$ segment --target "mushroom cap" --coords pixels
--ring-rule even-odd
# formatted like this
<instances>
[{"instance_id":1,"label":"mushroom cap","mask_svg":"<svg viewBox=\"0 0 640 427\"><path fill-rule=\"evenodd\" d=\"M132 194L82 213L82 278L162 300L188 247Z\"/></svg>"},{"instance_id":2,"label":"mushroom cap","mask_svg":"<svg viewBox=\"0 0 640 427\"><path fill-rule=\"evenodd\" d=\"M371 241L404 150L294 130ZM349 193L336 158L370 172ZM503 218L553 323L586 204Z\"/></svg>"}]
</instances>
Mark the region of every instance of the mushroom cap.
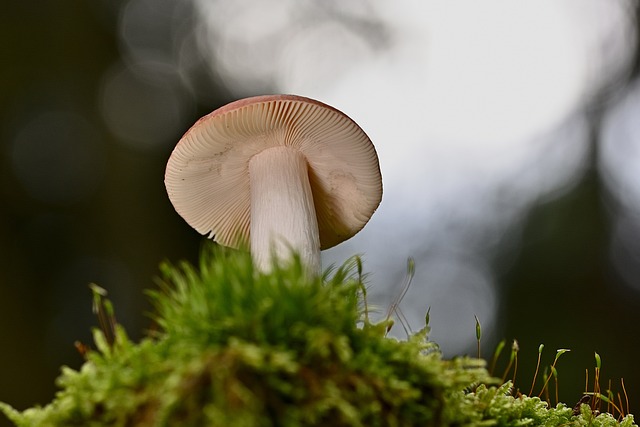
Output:
<instances>
[{"instance_id":1,"label":"mushroom cap","mask_svg":"<svg viewBox=\"0 0 640 427\"><path fill-rule=\"evenodd\" d=\"M294 95L270 95L246 98L228 104L199 119L178 142L169 159L165 174L165 183L169 197L176 210L194 229L225 246L235 247L248 244L250 229L250 195L249 162L252 157L263 150L277 146L295 147L302 152L308 163L309 178L318 224L321 249L330 248L353 236L362 229L378 206L382 196L382 183L377 154L369 138L359 126L347 116L334 108L315 100Z\"/></svg>"}]
</instances>

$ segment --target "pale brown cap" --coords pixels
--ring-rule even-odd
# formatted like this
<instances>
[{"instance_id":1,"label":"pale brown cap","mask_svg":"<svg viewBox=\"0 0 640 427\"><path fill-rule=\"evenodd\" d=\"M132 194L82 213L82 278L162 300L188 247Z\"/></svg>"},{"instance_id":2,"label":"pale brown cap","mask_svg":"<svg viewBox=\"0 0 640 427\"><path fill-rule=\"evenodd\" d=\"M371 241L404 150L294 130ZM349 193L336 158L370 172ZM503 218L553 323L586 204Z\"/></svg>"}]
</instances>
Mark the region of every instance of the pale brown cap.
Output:
<instances>
[{"instance_id":1,"label":"pale brown cap","mask_svg":"<svg viewBox=\"0 0 640 427\"><path fill-rule=\"evenodd\" d=\"M171 154L165 173L165 183L169 197L177 212L195 229L223 245L233 247L249 242L250 218L250 195L248 165L252 156L267 148L283 145L300 149L308 163L310 181L318 223L321 249L330 248L353 236L365 225L380 203L382 195L382 182L377 155L371 141L361 128L347 116L334 108L315 100L294 95L270 95L247 98L230 103L201 118L183 136Z\"/></svg>"}]
</instances>

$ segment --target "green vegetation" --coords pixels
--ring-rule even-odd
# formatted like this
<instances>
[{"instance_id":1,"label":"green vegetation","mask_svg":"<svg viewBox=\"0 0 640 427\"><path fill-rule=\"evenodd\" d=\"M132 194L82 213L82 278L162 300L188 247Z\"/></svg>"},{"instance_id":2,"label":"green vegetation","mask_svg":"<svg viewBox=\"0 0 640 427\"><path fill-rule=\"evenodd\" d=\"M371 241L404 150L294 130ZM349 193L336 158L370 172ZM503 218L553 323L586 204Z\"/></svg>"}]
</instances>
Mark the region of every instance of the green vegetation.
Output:
<instances>
[{"instance_id":1,"label":"green vegetation","mask_svg":"<svg viewBox=\"0 0 640 427\"><path fill-rule=\"evenodd\" d=\"M206 249L197 268L185 263L175 266L163 265L160 289L149 293L155 304L155 320L160 328L139 343L133 343L115 320L111 306L95 288L94 293L102 327L94 331L95 350L85 352L86 363L77 371L64 367L58 383L61 389L51 404L18 412L5 403L0 408L17 426L431 426L481 425L516 426L635 426L631 414L617 421L611 414L596 414L586 403L575 410L560 403L553 409L538 397L513 396L510 380L504 383L490 375L483 360L466 357L443 360L436 344L428 340L429 325L401 341L386 336L391 321L372 323L369 319L360 261L356 258L318 278L309 278L297 259L288 266L277 266L267 275L253 269L251 258L246 253Z\"/></svg>"}]
</instances>

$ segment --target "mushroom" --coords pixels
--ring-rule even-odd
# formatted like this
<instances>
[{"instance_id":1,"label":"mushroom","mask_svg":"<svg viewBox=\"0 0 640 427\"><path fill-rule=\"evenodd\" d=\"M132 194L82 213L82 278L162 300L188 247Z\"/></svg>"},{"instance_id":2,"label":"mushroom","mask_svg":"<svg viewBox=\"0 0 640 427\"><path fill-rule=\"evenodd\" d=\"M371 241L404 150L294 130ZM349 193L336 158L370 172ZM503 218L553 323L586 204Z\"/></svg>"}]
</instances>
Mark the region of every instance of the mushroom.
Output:
<instances>
[{"instance_id":1,"label":"mushroom","mask_svg":"<svg viewBox=\"0 0 640 427\"><path fill-rule=\"evenodd\" d=\"M193 228L224 246L250 248L256 267L269 272L274 257L282 261L290 258L292 250L297 252L308 270L317 274L320 270L320 250L330 248L351 237L364 227L382 199L382 184L377 155L371 141L361 128L345 114L319 101L292 95L270 95L242 99L224 106L201 118L182 137L170 156L165 173L165 183L169 197L176 210Z\"/></svg>"}]
</instances>

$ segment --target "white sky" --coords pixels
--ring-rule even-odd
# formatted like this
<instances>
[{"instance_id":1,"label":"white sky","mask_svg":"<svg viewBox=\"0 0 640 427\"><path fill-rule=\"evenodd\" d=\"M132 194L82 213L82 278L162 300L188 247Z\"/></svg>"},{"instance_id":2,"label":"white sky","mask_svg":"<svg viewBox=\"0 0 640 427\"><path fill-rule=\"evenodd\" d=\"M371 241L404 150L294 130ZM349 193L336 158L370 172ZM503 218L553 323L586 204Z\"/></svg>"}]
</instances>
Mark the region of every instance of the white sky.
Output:
<instances>
[{"instance_id":1,"label":"white sky","mask_svg":"<svg viewBox=\"0 0 640 427\"><path fill-rule=\"evenodd\" d=\"M474 342L474 314L480 318L486 331L491 331L496 307L494 281L488 262L506 232L515 230L526 209L539 198L567 187L580 176L586 151L586 125L580 107L603 82L601 77L625 63L631 29L624 13L625 1L597 0L543 0L516 2L505 0L377 1L339 3L348 25L328 18L314 2L289 0L216 2L196 0L202 20L200 44L211 53L212 68L238 97L270 91L308 96L332 105L349 115L369 134L379 154L385 192L381 206L365 229L356 237L324 254L324 264L339 263L354 253L365 253L365 268L371 272L372 300L385 308L401 279L408 256L416 257L417 267L415 281L402 307L414 329L421 327L427 307L431 306L433 337L449 353L458 353ZM378 37L361 30L363 21L377 28Z\"/></svg>"}]
</instances>

